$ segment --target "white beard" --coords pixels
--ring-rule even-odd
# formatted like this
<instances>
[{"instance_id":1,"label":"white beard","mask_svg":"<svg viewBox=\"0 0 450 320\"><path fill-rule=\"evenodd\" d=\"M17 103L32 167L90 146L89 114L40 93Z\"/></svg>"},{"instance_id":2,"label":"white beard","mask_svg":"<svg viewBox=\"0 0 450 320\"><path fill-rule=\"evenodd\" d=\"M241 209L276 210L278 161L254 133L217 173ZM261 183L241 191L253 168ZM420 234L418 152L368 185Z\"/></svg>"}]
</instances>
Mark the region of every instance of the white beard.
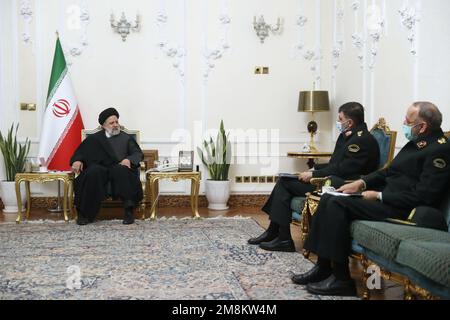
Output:
<instances>
[{"instance_id":1,"label":"white beard","mask_svg":"<svg viewBox=\"0 0 450 320\"><path fill-rule=\"evenodd\" d=\"M116 128L108 129L110 128L105 128L106 132L111 136L115 136L119 134L120 134L120 128L114 129Z\"/></svg>"}]
</instances>

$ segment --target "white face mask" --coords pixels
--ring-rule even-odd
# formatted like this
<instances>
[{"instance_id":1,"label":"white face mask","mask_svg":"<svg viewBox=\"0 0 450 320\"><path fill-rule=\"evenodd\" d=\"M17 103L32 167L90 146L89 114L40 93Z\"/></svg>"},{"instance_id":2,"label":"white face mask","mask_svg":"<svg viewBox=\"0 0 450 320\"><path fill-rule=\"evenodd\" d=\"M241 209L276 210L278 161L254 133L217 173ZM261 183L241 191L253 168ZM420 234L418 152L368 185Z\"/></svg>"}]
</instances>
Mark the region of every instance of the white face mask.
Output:
<instances>
[{"instance_id":1,"label":"white face mask","mask_svg":"<svg viewBox=\"0 0 450 320\"><path fill-rule=\"evenodd\" d=\"M342 123L340 121L336 121L336 126L337 130L341 133L345 133L344 132L348 130L346 129L348 128L344 127L344 123L347 123L348 121L348 120Z\"/></svg>"}]
</instances>

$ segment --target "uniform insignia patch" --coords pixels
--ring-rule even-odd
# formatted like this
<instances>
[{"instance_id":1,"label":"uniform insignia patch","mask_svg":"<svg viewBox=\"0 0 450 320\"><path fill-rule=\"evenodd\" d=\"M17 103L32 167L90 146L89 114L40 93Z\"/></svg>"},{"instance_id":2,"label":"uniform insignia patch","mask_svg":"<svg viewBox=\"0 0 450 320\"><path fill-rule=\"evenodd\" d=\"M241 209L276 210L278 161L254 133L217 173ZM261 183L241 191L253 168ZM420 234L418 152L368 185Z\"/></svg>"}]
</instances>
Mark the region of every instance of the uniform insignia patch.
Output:
<instances>
[{"instance_id":1,"label":"uniform insignia patch","mask_svg":"<svg viewBox=\"0 0 450 320\"><path fill-rule=\"evenodd\" d=\"M422 149L426 147L427 146L427 142L425 141L421 141L417 143L417 147L420 149Z\"/></svg>"},{"instance_id":2,"label":"uniform insignia patch","mask_svg":"<svg viewBox=\"0 0 450 320\"><path fill-rule=\"evenodd\" d=\"M354 144L353 144L349 146L348 149L350 152L355 153L356 153L360 151L360 147L358 145Z\"/></svg>"},{"instance_id":3,"label":"uniform insignia patch","mask_svg":"<svg viewBox=\"0 0 450 320\"><path fill-rule=\"evenodd\" d=\"M438 142L440 144L446 144L447 142L447 140L443 137L439 139Z\"/></svg>"},{"instance_id":4,"label":"uniform insignia patch","mask_svg":"<svg viewBox=\"0 0 450 320\"><path fill-rule=\"evenodd\" d=\"M360 131L357 133L358 137L362 137L363 133L363 131Z\"/></svg>"},{"instance_id":5,"label":"uniform insignia patch","mask_svg":"<svg viewBox=\"0 0 450 320\"><path fill-rule=\"evenodd\" d=\"M438 159L433 160L433 163L436 168L441 169L442 169L446 168L447 164L445 160L440 158L436 158Z\"/></svg>"}]
</instances>

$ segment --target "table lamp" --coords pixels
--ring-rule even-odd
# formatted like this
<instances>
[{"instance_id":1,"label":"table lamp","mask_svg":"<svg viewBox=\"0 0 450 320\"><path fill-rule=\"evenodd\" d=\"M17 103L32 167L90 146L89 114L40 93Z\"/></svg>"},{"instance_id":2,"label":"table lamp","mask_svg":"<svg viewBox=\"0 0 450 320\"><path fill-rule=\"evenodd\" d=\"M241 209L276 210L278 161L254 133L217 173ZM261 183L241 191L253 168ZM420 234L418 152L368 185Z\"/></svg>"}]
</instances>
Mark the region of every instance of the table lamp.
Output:
<instances>
[{"instance_id":1,"label":"table lamp","mask_svg":"<svg viewBox=\"0 0 450 320\"><path fill-rule=\"evenodd\" d=\"M301 91L299 97L298 112L312 112L312 121L308 122L307 129L311 136L309 147L310 152L317 152L317 149L314 143L314 139L313 138L316 133L318 128L318 124L314 120L314 112L320 112L329 111L330 106L329 102L329 98L328 91Z\"/></svg>"}]
</instances>

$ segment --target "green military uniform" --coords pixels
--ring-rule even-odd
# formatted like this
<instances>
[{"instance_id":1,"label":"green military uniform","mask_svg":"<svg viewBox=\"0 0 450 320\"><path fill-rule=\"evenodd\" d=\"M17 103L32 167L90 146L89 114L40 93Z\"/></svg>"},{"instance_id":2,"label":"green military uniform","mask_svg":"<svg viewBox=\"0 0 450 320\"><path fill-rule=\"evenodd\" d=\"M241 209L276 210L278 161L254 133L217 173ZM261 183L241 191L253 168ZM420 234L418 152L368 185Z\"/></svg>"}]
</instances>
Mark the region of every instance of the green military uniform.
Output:
<instances>
[{"instance_id":1,"label":"green military uniform","mask_svg":"<svg viewBox=\"0 0 450 320\"><path fill-rule=\"evenodd\" d=\"M313 177L318 177L335 176L331 181L336 181L333 185L338 188L345 180L358 178L362 175L368 174L378 169L379 163L379 147L377 142L367 129L367 125L363 123L352 130L340 135L336 143L334 151L329 163L325 164L315 165L313 173ZM274 188L268 200L262 209L265 212L270 216L270 220L280 225L288 225L291 221L291 212L290 205L291 199L295 196L305 196L306 193L314 191L313 186L295 179L289 178L280 178Z\"/></svg>"},{"instance_id":2,"label":"green military uniform","mask_svg":"<svg viewBox=\"0 0 450 320\"><path fill-rule=\"evenodd\" d=\"M449 188L450 174L450 143L441 130L439 130L427 136L406 144L392 162L389 167L363 177L368 190L382 191L382 201L369 201L357 198L337 197L326 195L322 196L316 213L313 217L310 233L304 247L308 250L316 253L319 257L342 263L347 263L351 246L350 231L350 225L353 220L365 220L382 221L388 218L399 218L405 220L414 208L421 206L438 207L443 197L443 193Z\"/></svg>"}]
</instances>

